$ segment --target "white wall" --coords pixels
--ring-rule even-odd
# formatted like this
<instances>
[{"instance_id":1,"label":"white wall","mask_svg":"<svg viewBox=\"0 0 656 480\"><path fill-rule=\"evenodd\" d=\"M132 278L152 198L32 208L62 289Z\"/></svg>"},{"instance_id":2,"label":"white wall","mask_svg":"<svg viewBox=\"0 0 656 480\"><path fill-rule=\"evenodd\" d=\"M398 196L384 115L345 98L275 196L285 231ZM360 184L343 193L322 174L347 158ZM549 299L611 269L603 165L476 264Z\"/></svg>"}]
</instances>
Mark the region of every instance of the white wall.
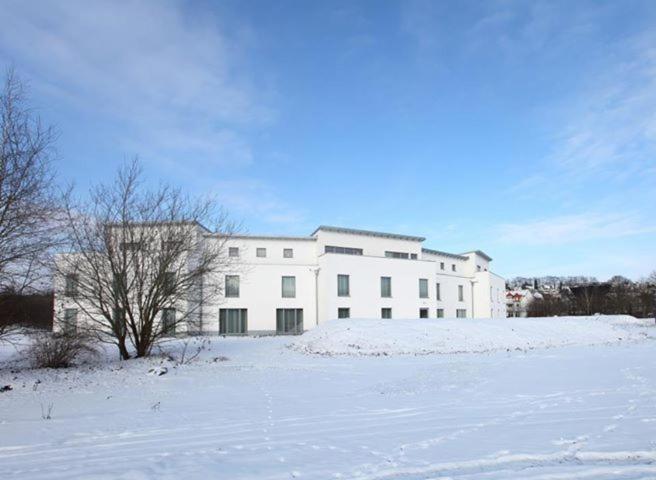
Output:
<instances>
[{"instance_id":1,"label":"white wall","mask_svg":"<svg viewBox=\"0 0 656 480\"><path fill-rule=\"evenodd\" d=\"M209 283L216 282L224 286L226 274L238 275L240 279L240 298L227 298L223 295L213 301L204 301L201 314L204 333L215 334L219 332L219 309L224 308L244 308L248 310L248 333L276 332L276 308L303 308L303 323L306 330L314 328L317 324L337 317L338 308L349 308L351 318L380 318L382 308L392 308L392 318L417 318L421 308L427 308L429 318L437 318L437 308L443 309L445 318L456 317L456 309L465 309L468 317L506 317L504 280L489 271L489 261L477 254L467 254L465 259L459 256L428 253L421 250L421 242L417 241L319 230L314 237L276 237L238 236L227 240L225 247L239 247L239 255L228 271L213 275L205 280ZM296 277L296 298L282 298L282 276ZM337 274L350 275L350 296L341 298L337 295ZM326 245L363 249L363 255L324 253ZM382 298L380 280L383 276L392 278L392 298ZM385 250L417 254L417 259L385 258ZM55 318L63 317L63 310L67 305L66 298L55 297ZM428 279L428 298L419 298L419 278ZM282 251L287 248L293 249L293 258L285 258ZM257 248L266 248L266 257L256 257ZM436 283L440 283L441 299L436 299ZM458 297L458 288L462 284L464 297L461 302ZM206 235L206 241L219 241L216 236ZM439 268L444 261L444 269Z\"/></svg>"}]
</instances>

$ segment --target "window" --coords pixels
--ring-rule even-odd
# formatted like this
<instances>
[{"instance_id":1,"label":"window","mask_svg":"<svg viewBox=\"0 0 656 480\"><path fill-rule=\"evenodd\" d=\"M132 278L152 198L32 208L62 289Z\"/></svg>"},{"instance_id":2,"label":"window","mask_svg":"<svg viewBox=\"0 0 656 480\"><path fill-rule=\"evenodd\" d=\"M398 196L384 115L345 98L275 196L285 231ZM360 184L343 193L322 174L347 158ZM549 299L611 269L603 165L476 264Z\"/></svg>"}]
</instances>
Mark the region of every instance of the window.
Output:
<instances>
[{"instance_id":1,"label":"window","mask_svg":"<svg viewBox=\"0 0 656 480\"><path fill-rule=\"evenodd\" d=\"M77 332L77 313L78 313L77 309L65 309L64 314L64 322L62 326L62 330L64 334L72 335Z\"/></svg>"},{"instance_id":2,"label":"window","mask_svg":"<svg viewBox=\"0 0 656 480\"><path fill-rule=\"evenodd\" d=\"M256 256L262 258L266 257L266 248L257 248L256 251Z\"/></svg>"},{"instance_id":3,"label":"window","mask_svg":"<svg viewBox=\"0 0 656 480\"><path fill-rule=\"evenodd\" d=\"M481 266L479 265L477 265L477 271L480 272L481 270Z\"/></svg>"},{"instance_id":4,"label":"window","mask_svg":"<svg viewBox=\"0 0 656 480\"><path fill-rule=\"evenodd\" d=\"M441 301L441 288L440 283L436 283L436 299L437 301Z\"/></svg>"},{"instance_id":5,"label":"window","mask_svg":"<svg viewBox=\"0 0 656 480\"><path fill-rule=\"evenodd\" d=\"M220 309L219 314L219 334L224 335L242 335L247 333L247 309Z\"/></svg>"},{"instance_id":6,"label":"window","mask_svg":"<svg viewBox=\"0 0 656 480\"><path fill-rule=\"evenodd\" d=\"M444 262L440 262L440 268L441 270L445 270L445 264Z\"/></svg>"},{"instance_id":7,"label":"window","mask_svg":"<svg viewBox=\"0 0 656 480\"><path fill-rule=\"evenodd\" d=\"M456 312L456 317L459 318L466 318L467 314L467 310L465 309L457 309Z\"/></svg>"},{"instance_id":8,"label":"window","mask_svg":"<svg viewBox=\"0 0 656 480\"><path fill-rule=\"evenodd\" d=\"M426 308L420 308L419 313L419 317L422 318L428 318L428 309Z\"/></svg>"},{"instance_id":9,"label":"window","mask_svg":"<svg viewBox=\"0 0 656 480\"><path fill-rule=\"evenodd\" d=\"M276 334L303 334L303 309L295 309L276 309Z\"/></svg>"},{"instance_id":10,"label":"window","mask_svg":"<svg viewBox=\"0 0 656 480\"><path fill-rule=\"evenodd\" d=\"M335 253L355 255L363 255L363 250L358 248L331 246L325 245L325 253Z\"/></svg>"},{"instance_id":11,"label":"window","mask_svg":"<svg viewBox=\"0 0 656 480\"><path fill-rule=\"evenodd\" d=\"M77 296L78 284L78 274L67 274L65 280L65 296L72 297Z\"/></svg>"},{"instance_id":12,"label":"window","mask_svg":"<svg viewBox=\"0 0 656 480\"><path fill-rule=\"evenodd\" d=\"M396 258L407 259L409 258L409 254L404 252L386 251L385 252L385 257L392 258Z\"/></svg>"},{"instance_id":13,"label":"window","mask_svg":"<svg viewBox=\"0 0 656 480\"><path fill-rule=\"evenodd\" d=\"M437 311L437 318L444 318L444 309L440 308L438 308Z\"/></svg>"},{"instance_id":14,"label":"window","mask_svg":"<svg viewBox=\"0 0 656 480\"><path fill-rule=\"evenodd\" d=\"M458 285L458 301L464 301L464 289L463 285Z\"/></svg>"},{"instance_id":15,"label":"window","mask_svg":"<svg viewBox=\"0 0 656 480\"><path fill-rule=\"evenodd\" d=\"M166 295L171 295L175 293L176 288L176 276L175 272L166 272L164 279L164 290Z\"/></svg>"},{"instance_id":16,"label":"window","mask_svg":"<svg viewBox=\"0 0 656 480\"><path fill-rule=\"evenodd\" d=\"M162 315L161 319L162 325L162 332L166 334L175 334L176 320L176 310L173 308L166 308L162 310Z\"/></svg>"},{"instance_id":17,"label":"window","mask_svg":"<svg viewBox=\"0 0 656 480\"><path fill-rule=\"evenodd\" d=\"M225 275L225 297L232 298L239 298L239 290L240 280L238 275Z\"/></svg>"},{"instance_id":18,"label":"window","mask_svg":"<svg viewBox=\"0 0 656 480\"><path fill-rule=\"evenodd\" d=\"M239 257L239 248L237 247L229 247L229 257Z\"/></svg>"},{"instance_id":19,"label":"window","mask_svg":"<svg viewBox=\"0 0 656 480\"><path fill-rule=\"evenodd\" d=\"M295 276L282 276L282 298L296 298L295 280Z\"/></svg>"},{"instance_id":20,"label":"window","mask_svg":"<svg viewBox=\"0 0 656 480\"><path fill-rule=\"evenodd\" d=\"M411 259L417 259L417 255L416 253L412 253L410 256Z\"/></svg>"},{"instance_id":21,"label":"window","mask_svg":"<svg viewBox=\"0 0 656 480\"><path fill-rule=\"evenodd\" d=\"M452 264L452 271L455 272L456 270L456 264Z\"/></svg>"},{"instance_id":22,"label":"window","mask_svg":"<svg viewBox=\"0 0 656 480\"><path fill-rule=\"evenodd\" d=\"M283 248L283 258L293 258L293 249L289 248L285 248L284 250Z\"/></svg>"},{"instance_id":23,"label":"window","mask_svg":"<svg viewBox=\"0 0 656 480\"><path fill-rule=\"evenodd\" d=\"M126 332L127 325L125 311L121 308L115 307L113 310L113 320L116 328L120 330L122 334L125 334Z\"/></svg>"},{"instance_id":24,"label":"window","mask_svg":"<svg viewBox=\"0 0 656 480\"><path fill-rule=\"evenodd\" d=\"M392 296L391 283L391 277L381 277L381 297L385 298L389 298Z\"/></svg>"},{"instance_id":25,"label":"window","mask_svg":"<svg viewBox=\"0 0 656 480\"><path fill-rule=\"evenodd\" d=\"M120 247L121 251L130 251L134 252L138 251L142 249L144 245L144 242L139 241L135 241L133 242L121 242Z\"/></svg>"},{"instance_id":26,"label":"window","mask_svg":"<svg viewBox=\"0 0 656 480\"><path fill-rule=\"evenodd\" d=\"M392 309L390 308L382 308L381 311L381 318L384 319L391 319L392 317Z\"/></svg>"},{"instance_id":27,"label":"window","mask_svg":"<svg viewBox=\"0 0 656 480\"><path fill-rule=\"evenodd\" d=\"M122 296L123 290L127 289L127 284L126 277L125 273L115 273L113 276L113 281L112 285L114 296Z\"/></svg>"},{"instance_id":28,"label":"window","mask_svg":"<svg viewBox=\"0 0 656 480\"><path fill-rule=\"evenodd\" d=\"M422 298L428 298L428 280L426 279L419 279L419 297Z\"/></svg>"},{"instance_id":29,"label":"window","mask_svg":"<svg viewBox=\"0 0 656 480\"><path fill-rule=\"evenodd\" d=\"M337 278L338 290L338 296L346 297L350 295L350 288L349 275L338 274Z\"/></svg>"},{"instance_id":30,"label":"window","mask_svg":"<svg viewBox=\"0 0 656 480\"><path fill-rule=\"evenodd\" d=\"M350 308L338 308L338 318L350 318Z\"/></svg>"}]
</instances>

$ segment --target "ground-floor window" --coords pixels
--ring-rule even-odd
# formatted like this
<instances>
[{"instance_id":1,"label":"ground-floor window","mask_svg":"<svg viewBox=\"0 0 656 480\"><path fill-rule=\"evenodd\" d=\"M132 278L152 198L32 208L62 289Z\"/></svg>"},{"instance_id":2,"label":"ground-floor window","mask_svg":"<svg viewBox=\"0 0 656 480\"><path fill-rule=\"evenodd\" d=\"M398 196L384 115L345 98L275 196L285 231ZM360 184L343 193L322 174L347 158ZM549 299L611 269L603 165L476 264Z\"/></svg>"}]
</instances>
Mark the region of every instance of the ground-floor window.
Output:
<instances>
[{"instance_id":1,"label":"ground-floor window","mask_svg":"<svg viewBox=\"0 0 656 480\"><path fill-rule=\"evenodd\" d=\"M338 308L338 318L350 318L350 308Z\"/></svg>"},{"instance_id":2,"label":"ground-floor window","mask_svg":"<svg viewBox=\"0 0 656 480\"><path fill-rule=\"evenodd\" d=\"M219 333L223 335L233 335L246 334L248 330L247 325L247 309L220 309L219 316Z\"/></svg>"},{"instance_id":3,"label":"ground-floor window","mask_svg":"<svg viewBox=\"0 0 656 480\"><path fill-rule=\"evenodd\" d=\"M442 308L438 308L437 311L437 318L444 318L444 309Z\"/></svg>"},{"instance_id":4,"label":"ground-floor window","mask_svg":"<svg viewBox=\"0 0 656 480\"><path fill-rule=\"evenodd\" d=\"M419 313L419 317L422 318L428 318L428 308L420 308Z\"/></svg>"},{"instance_id":5,"label":"ground-floor window","mask_svg":"<svg viewBox=\"0 0 656 480\"><path fill-rule=\"evenodd\" d=\"M457 309L456 312L456 317L459 318L466 318L467 316L467 310L465 309Z\"/></svg>"},{"instance_id":6,"label":"ground-floor window","mask_svg":"<svg viewBox=\"0 0 656 480\"><path fill-rule=\"evenodd\" d=\"M279 334L299 334L303 333L303 309L281 309L276 309L276 332Z\"/></svg>"},{"instance_id":7,"label":"ground-floor window","mask_svg":"<svg viewBox=\"0 0 656 480\"><path fill-rule=\"evenodd\" d=\"M164 334L172 335L175 334L176 320L176 310L173 308L166 308L162 310L162 314L161 318L162 326L162 330Z\"/></svg>"},{"instance_id":8,"label":"ground-floor window","mask_svg":"<svg viewBox=\"0 0 656 480\"><path fill-rule=\"evenodd\" d=\"M77 318L78 310L73 308L65 309L64 314L63 333L73 335L77 332Z\"/></svg>"},{"instance_id":9,"label":"ground-floor window","mask_svg":"<svg viewBox=\"0 0 656 480\"><path fill-rule=\"evenodd\" d=\"M392 317L392 309L390 308L382 308L381 311L381 318L386 319L391 319Z\"/></svg>"}]
</instances>

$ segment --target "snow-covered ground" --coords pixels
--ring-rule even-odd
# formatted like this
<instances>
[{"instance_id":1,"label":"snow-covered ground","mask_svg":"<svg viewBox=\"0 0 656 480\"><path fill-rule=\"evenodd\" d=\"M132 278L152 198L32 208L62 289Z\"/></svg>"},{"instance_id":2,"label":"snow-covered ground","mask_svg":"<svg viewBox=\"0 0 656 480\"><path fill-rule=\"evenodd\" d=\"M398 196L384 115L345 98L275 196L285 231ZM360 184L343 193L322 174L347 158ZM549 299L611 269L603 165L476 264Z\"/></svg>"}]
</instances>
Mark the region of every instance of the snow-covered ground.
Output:
<instances>
[{"instance_id":1,"label":"snow-covered ground","mask_svg":"<svg viewBox=\"0 0 656 480\"><path fill-rule=\"evenodd\" d=\"M321 339L321 331L300 337L212 338L209 348L193 363L176 367L172 361L157 359L99 363L60 371L18 369L17 355L4 346L0 355L12 367L0 369L0 385L12 384L13 390L0 394L0 471L3 479L89 478L102 479L374 479L612 479L656 478L656 355L655 328L615 319L573 321L549 318L549 333L542 337L515 329L517 320L507 321L506 335L500 320L487 323L460 319L473 340L467 348L486 353L426 354L425 344L435 345L435 338L423 343L406 339L409 321L400 321L396 329L385 322L370 325L366 340L351 334L365 325L356 320L325 326L338 332L352 324L348 339L379 348L391 334L405 339L397 351L407 355L326 355L304 354L307 339ZM435 332L423 321L413 326L432 338ZM159 363L169 368L164 376L147 373ZM499 340L490 345L480 343L486 332ZM172 352L180 351L182 340L167 345ZM454 323L450 323L452 342L465 342L453 334ZM411 344L423 355L408 355ZM51 420L41 419L50 404ZM556 339L550 349L546 337Z\"/></svg>"},{"instance_id":2,"label":"snow-covered ground","mask_svg":"<svg viewBox=\"0 0 656 480\"><path fill-rule=\"evenodd\" d=\"M489 352L499 350L524 350L559 346L590 345L643 340L649 333L654 320L641 320L625 315L609 316L542 318L471 319L443 319L438 321L434 319L382 320L338 320L330 322L305 334L294 344L294 348L307 353L327 355L382 355Z\"/></svg>"}]
</instances>

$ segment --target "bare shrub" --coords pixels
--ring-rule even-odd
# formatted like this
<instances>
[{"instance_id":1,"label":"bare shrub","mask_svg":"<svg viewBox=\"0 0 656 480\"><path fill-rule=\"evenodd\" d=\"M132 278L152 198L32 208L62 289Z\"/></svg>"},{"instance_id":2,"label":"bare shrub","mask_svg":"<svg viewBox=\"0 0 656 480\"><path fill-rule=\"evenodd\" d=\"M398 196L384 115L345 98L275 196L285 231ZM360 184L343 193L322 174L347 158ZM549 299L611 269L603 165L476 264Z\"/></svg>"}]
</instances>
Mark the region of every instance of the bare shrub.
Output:
<instances>
[{"instance_id":1,"label":"bare shrub","mask_svg":"<svg viewBox=\"0 0 656 480\"><path fill-rule=\"evenodd\" d=\"M95 355L97 352L94 348L90 337L79 334L55 333L43 333L35 336L33 343L28 351L28 357L31 363L34 368L66 368L72 366L77 358L83 354Z\"/></svg>"}]
</instances>

